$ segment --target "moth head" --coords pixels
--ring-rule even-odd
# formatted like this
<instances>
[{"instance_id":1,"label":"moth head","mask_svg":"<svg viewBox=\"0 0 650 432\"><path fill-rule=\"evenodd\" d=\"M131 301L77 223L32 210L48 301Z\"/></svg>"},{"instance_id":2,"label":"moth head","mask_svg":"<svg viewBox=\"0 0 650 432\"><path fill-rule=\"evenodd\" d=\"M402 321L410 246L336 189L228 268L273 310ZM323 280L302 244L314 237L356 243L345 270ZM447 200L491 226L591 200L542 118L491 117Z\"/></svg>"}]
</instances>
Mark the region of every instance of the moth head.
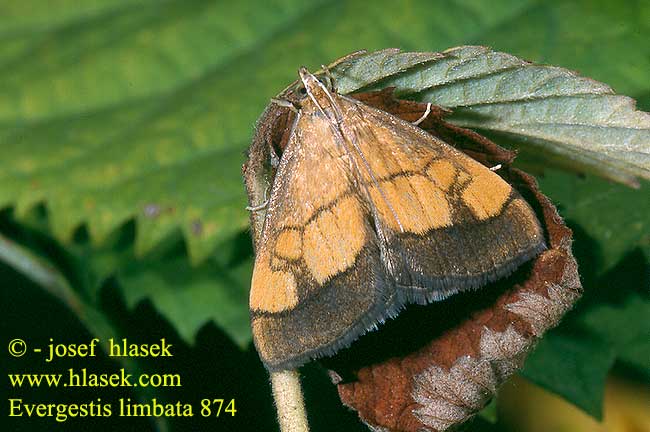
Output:
<instances>
[{"instance_id":1,"label":"moth head","mask_svg":"<svg viewBox=\"0 0 650 432\"><path fill-rule=\"evenodd\" d=\"M305 94L301 102L302 108L308 110L311 108L315 111L319 111L329 117L336 114L337 110L332 93L317 77L309 72L304 66L299 69L299 75L304 87ZM313 108L311 105L313 102Z\"/></svg>"},{"instance_id":2,"label":"moth head","mask_svg":"<svg viewBox=\"0 0 650 432\"><path fill-rule=\"evenodd\" d=\"M307 96L309 94L316 95L323 92L328 92L324 85L320 82L316 76L312 74L303 66L299 70L299 75L302 82L306 91Z\"/></svg>"}]
</instances>

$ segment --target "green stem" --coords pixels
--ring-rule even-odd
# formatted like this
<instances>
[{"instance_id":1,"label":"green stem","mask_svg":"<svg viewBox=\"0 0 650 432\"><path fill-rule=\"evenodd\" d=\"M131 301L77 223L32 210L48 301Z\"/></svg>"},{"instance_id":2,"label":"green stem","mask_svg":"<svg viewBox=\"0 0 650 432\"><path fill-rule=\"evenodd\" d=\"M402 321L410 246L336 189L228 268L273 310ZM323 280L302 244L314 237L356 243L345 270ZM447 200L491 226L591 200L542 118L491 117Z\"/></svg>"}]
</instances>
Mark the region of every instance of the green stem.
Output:
<instances>
[{"instance_id":1,"label":"green stem","mask_svg":"<svg viewBox=\"0 0 650 432\"><path fill-rule=\"evenodd\" d=\"M0 261L4 261L7 265L13 268L52 295L60 300L71 310L77 315L81 317L83 308L82 302L61 273L42 259L6 237L0 233Z\"/></svg>"}]
</instances>

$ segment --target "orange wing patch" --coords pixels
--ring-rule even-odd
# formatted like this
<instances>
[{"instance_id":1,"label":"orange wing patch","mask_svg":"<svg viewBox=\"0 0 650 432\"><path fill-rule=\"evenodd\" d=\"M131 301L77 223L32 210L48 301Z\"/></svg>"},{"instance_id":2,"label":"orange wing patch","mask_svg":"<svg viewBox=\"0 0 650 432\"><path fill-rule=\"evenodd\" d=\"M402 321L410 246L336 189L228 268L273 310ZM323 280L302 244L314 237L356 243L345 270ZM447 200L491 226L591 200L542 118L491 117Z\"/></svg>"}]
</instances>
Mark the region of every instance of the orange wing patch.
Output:
<instances>
[{"instance_id":1,"label":"orange wing patch","mask_svg":"<svg viewBox=\"0 0 650 432\"><path fill-rule=\"evenodd\" d=\"M301 233L295 229L285 229L279 233L275 243L275 252L279 257L291 260L299 259L302 255L302 244Z\"/></svg>"},{"instance_id":2,"label":"orange wing patch","mask_svg":"<svg viewBox=\"0 0 650 432\"><path fill-rule=\"evenodd\" d=\"M376 185L370 189L370 196L382 219L393 230L400 231L400 224L405 231L416 233L422 233L434 228L446 227L452 225L450 206L443 192L432 181L421 175L413 175L409 176L401 176L379 183L384 196L379 191Z\"/></svg>"},{"instance_id":3,"label":"orange wing patch","mask_svg":"<svg viewBox=\"0 0 650 432\"><path fill-rule=\"evenodd\" d=\"M273 270L269 265L270 259L266 256L256 260L251 283L250 302L251 309L262 310L270 312L278 312L292 308L296 306L298 302L297 287L294 275L290 272Z\"/></svg>"},{"instance_id":4,"label":"orange wing patch","mask_svg":"<svg viewBox=\"0 0 650 432\"><path fill-rule=\"evenodd\" d=\"M501 213L504 205L510 196L512 191L512 187L500 177L487 169L482 165L467 157L466 163L462 166L471 173L471 180L468 185L464 188L462 195L462 199L478 220L485 220L496 216Z\"/></svg>"},{"instance_id":5,"label":"orange wing patch","mask_svg":"<svg viewBox=\"0 0 650 432\"><path fill-rule=\"evenodd\" d=\"M440 159L432 162L426 170L426 175L433 180L437 187L438 187L444 191L448 191L450 187L454 184L458 171L452 162L444 159Z\"/></svg>"},{"instance_id":6,"label":"orange wing patch","mask_svg":"<svg viewBox=\"0 0 650 432\"><path fill-rule=\"evenodd\" d=\"M322 284L336 274L343 271L352 266L358 253L360 252L366 241L364 226L364 213L358 198L354 196L347 196L334 205L331 210L324 210L312 221L306 226L304 236L305 249L304 258L307 267L318 283Z\"/></svg>"}]
</instances>

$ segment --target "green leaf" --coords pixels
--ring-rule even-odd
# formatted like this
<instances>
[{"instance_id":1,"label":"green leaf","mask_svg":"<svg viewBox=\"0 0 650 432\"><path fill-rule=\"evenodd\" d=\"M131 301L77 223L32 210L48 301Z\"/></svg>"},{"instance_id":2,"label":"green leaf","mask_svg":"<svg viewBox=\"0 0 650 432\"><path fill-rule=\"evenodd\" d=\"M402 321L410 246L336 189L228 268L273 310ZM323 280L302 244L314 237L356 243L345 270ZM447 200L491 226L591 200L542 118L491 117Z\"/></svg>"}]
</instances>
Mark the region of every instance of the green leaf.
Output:
<instances>
[{"instance_id":1,"label":"green leaf","mask_svg":"<svg viewBox=\"0 0 650 432\"><path fill-rule=\"evenodd\" d=\"M636 176L650 179L650 114L636 110L634 101L627 97L615 95L609 86L559 67L535 65L505 53L495 52L483 47L466 46L449 50L437 56L428 58L421 53L397 53L390 50L354 58L333 68L334 77L340 77L342 92L395 86L397 96L407 96L453 109L450 121L462 126L498 134L527 146L535 146L548 153L553 153L610 178L634 185Z\"/></svg>"},{"instance_id":2,"label":"green leaf","mask_svg":"<svg viewBox=\"0 0 650 432\"><path fill-rule=\"evenodd\" d=\"M80 118L80 114L118 105L124 107L125 101L138 102L153 96L184 92L190 82L200 85L203 80L222 73L223 65L236 63L235 58L291 24L298 17L314 7L303 2L292 0L275 0L262 3L249 0L230 5L227 12L218 4L204 0L139 1L115 0L87 3L80 7L74 2L59 0L48 4L48 8L32 6L31 2L3 2L0 29L5 49L0 50L0 65L5 66L0 74L0 120L25 122L68 115L73 119ZM48 13L34 15L35 10Z\"/></svg>"},{"instance_id":3,"label":"green leaf","mask_svg":"<svg viewBox=\"0 0 650 432\"><path fill-rule=\"evenodd\" d=\"M650 358L648 354L650 347L650 298L634 294L626 296L620 304L597 304L580 317L580 324L592 334L596 335L615 349L618 358L636 368L650 378Z\"/></svg>"},{"instance_id":4,"label":"green leaf","mask_svg":"<svg viewBox=\"0 0 650 432\"><path fill-rule=\"evenodd\" d=\"M244 157L238 148L201 149L201 144L191 141L199 131L166 135L164 124L149 119L148 126L161 130L145 132L136 117L142 114L142 105L138 109L114 110L85 118L72 123L57 120L26 129L18 127L7 134L4 155L12 162L0 175L0 204L11 202L18 191L15 203L18 212L24 214L39 201L46 200L50 211L50 224L55 235L69 242L75 229L83 222L87 222L91 237L98 243L106 240L109 234L128 219L135 216L139 225L135 250L141 255L180 226L186 236L192 257L197 262L205 258L211 251L215 244L241 230L248 224L239 171ZM128 130L119 130L119 125L128 124ZM61 144L50 146L51 139Z\"/></svg>"},{"instance_id":5,"label":"green leaf","mask_svg":"<svg viewBox=\"0 0 650 432\"><path fill-rule=\"evenodd\" d=\"M570 402L578 406L597 419L602 419L602 407L605 381L608 373L614 362L615 354L611 346L597 339L590 339L584 335L572 335L564 334L554 331L552 335L543 338L527 360L521 374L533 382L558 394Z\"/></svg>"},{"instance_id":6,"label":"green leaf","mask_svg":"<svg viewBox=\"0 0 650 432\"><path fill-rule=\"evenodd\" d=\"M223 329L240 347L245 348L251 339L248 304L248 295L252 265L252 258L250 252L250 239L246 236L240 236L237 241L231 241L219 246L215 255L197 267L191 267L185 257L177 254L151 262L136 262L122 269L118 277L127 305L133 307L142 300L149 299L177 330L180 336L190 344L194 342L197 330L212 320Z\"/></svg>"},{"instance_id":7,"label":"green leaf","mask_svg":"<svg viewBox=\"0 0 650 432\"><path fill-rule=\"evenodd\" d=\"M540 188L554 203L560 209L560 214L572 224L577 224L594 242L591 253L598 254L598 260L589 271L599 275L610 269L622 259L625 254L636 248L640 249L650 256L650 193L650 182L642 181L640 190L635 190L594 177L580 178L555 170L547 170L546 175L539 179Z\"/></svg>"},{"instance_id":8,"label":"green leaf","mask_svg":"<svg viewBox=\"0 0 650 432\"><path fill-rule=\"evenodd\" d=\"M497 398L493 398L478 414L483 419L491 424L496 424L498 417L497 402Z\"/></svg>"}]
</instances>

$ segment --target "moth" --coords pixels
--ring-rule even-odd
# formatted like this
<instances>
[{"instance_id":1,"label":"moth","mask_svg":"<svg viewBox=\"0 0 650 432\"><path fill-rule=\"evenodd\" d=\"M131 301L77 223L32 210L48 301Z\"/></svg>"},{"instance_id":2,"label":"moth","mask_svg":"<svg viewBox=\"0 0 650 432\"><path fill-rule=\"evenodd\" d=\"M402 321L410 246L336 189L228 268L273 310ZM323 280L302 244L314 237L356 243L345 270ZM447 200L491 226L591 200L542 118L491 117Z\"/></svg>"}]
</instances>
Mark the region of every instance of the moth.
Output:
<instances>
[{"instance_id":1,"label":"moth","mask_svg":"<svg viewBox=\"0 0 650 432\"><path fill-rule=\"evenodd\" d=\"M270 371L295 368L311 359L335 353L398 312L409 303L425 304L444 299L456 293L480 288L507 275L545 249L544 233L532 208L507 182L488 168L411 123L337 92L304 68L299 69L303 97L292 107L296 112L265 206L266 214L257 247L250 294L250 312L254 342L264 364Z\"/></svg>"}]
</instances>

